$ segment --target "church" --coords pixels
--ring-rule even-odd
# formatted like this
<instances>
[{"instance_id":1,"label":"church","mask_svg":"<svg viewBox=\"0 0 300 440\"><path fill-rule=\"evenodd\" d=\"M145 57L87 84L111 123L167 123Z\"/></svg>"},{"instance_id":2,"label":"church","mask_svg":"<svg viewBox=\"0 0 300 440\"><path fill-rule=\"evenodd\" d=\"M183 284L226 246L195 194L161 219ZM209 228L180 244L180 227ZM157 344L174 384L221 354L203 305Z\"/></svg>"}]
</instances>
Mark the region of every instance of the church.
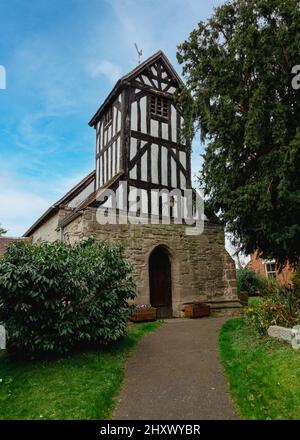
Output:
<instances>
[{"instance_id":1,"label":"church","mask_svg":"<svg viewBox=\"0 0 300 440\"><path fill-rule=\"evenodd\" d=\"M163 52L159 51L120 79L88 123L95 131L95 169L45 212L29 229L24 235L33 242L62 240L72 244L85 237L92 236L97 240L124 244L126 256L131 262L137 287L136 303L150 304L158 309L158 316L162 318L182 316L183 304L196 301L204 302L210 306L212 314L223 315L239 313L241 305L237 296L235 266L234 261L226 251L223 228L204 217L201 233L187 233L187 224L178 221L179 206L187 206L187 191L191 189L191 165L190 148L182 135L183 119L174 99L174 94L178 88L184 86L179 76Z\"/></svg>"}]
</instances>

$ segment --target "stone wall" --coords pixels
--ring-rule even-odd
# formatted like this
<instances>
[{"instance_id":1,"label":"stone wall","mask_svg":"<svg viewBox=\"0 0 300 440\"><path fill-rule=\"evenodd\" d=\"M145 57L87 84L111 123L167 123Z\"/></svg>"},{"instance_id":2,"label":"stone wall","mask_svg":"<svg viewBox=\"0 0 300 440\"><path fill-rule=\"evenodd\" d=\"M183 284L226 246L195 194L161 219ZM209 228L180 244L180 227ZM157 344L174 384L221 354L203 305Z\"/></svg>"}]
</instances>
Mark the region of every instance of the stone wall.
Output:
<instances>
[{"instance_id":1,"label":"stone wall","mask_svg":"<svg viewBox=\"0 0 300 440\"><path fill-rule=\"evenodd\" d=\"M72 211L70 208L60 208L58 211L53 213L48 219L41 223L41 225L37 227L34 231L31 236L32 238L32 242L35 243L42 241L46 241L53 242L60 240L61 236L59 226L59 222L68 214Z\"/></svg>"},{"instance_id":2,"label":"stone wall","mask_svg":"<svg viewBox=\"0 0 300 440\"><path fill-rule=\"evenodd\" d=\"M172 286L173 312L174 316L180 316L183 303L197 300L209 302L215 314L232 314L240 310L240 304L237 297L236 286L236 274L234 262L225 249L223 229L216 225L206 222L204 231L200 236L185 235L185 226L181 225L99 225L96 220L96 209L89 208L84 211L82 215L64 228L64 236L71 244L86 236L93 236L98 240L106 240L112 243L123 243L126 248L127 256L133 264L134 276L137 283L138 293L137 302L144 303L150 303L148 262L151 253L156 246L163 245L167 248L170 256L172 268Z\"/></svg>"},{"instance_id":3,"label":"stone wall","mask_svg":"<svg viewBox=\"0 0 300 440\"><path fill-rule=\"evenodd\" d=\"M31 242L31 238L20 238L10 237L2 236L4 237L0 237L0 256L4 254L7 248L10 244L14 242L19 241Z\"/></svg>"},{"instance_id":4,"label":"stone wall","mask_svg":"<svg viewBox=\"0 0 300 440\"><path fill-rule=\"evenodd\" d=\"M35 243L41 241L41 240L46 241L55 242L58 238L58 232L57 230L59 218L59 213L56 213L35 230L32 235L32 239L33 243Z\"/></svg>"}]
</instances>

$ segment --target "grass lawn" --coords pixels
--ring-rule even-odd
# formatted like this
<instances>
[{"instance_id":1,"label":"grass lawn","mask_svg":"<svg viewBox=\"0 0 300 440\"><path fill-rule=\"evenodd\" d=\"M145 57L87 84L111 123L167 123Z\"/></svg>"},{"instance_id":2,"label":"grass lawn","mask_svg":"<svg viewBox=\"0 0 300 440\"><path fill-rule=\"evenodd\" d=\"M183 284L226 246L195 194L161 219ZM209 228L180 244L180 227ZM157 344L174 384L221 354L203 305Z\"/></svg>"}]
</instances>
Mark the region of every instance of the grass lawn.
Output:
<instances>
[{"instance_id":1,"label":"grass lawn","mask_svg":"<svg viewBox=\"0 0 300 440\"><path fill-rule=\"evenodd\" d=\"M293 350L289 344L266 337L261 337L249 326L244 317L227 321L222 327L219 339L219 348L222 361L229 379L230 389L237 411L241 418L250 419L300 419L300 351Z\"/></svg>"},{"instance_id":2,"label":"grass lawn","mask_svg":"<svg viewBox=\"0 0 300 440\"><path fill-rule=\"evenodd\" d=\"M155 330L160 324L156 323L130 325L126 337L112 348L77 354L54 361L17 362L9 360L5 353L0 354L0 419L109 419L112 413L116 396L124 377L124 366L129 353L143 336L147 332Z\"/></svg>"}]
</instances>

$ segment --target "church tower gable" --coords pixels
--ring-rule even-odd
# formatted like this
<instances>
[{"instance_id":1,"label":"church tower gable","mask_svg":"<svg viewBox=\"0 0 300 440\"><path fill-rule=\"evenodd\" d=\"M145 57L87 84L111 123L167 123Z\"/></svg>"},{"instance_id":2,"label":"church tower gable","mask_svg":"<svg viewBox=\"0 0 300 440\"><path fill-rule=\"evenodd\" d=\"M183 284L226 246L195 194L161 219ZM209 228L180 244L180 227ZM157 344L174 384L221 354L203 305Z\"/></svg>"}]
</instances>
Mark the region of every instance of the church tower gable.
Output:
<instances>
[{"instance_id":1,"label":"church tower gable","mask_svg":"<svg viewBox=\"0 0 300 440\"><path fill-rule=\"evenodd\" d=\"M191 186L189 148L182 136L181 131L183 124L183 118L175 103L174 94L178 88L183 86L182 81L164 54L160 51L138 66L132 71L120 79L110 94L90 122L96 131L96 189L103 187L119 173L123 171L123 176L128 182L130 188L137 188L149 192L153 189L184 189Z\"/></svg>"}]
</instances>

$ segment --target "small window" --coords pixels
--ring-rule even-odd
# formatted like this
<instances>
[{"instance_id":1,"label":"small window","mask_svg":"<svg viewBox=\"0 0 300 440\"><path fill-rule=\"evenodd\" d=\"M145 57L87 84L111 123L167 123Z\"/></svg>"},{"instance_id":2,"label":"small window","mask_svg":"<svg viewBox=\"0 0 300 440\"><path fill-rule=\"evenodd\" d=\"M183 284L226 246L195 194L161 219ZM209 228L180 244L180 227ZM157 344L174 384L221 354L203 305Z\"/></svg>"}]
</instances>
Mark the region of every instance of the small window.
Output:
<instances>
[{"instance_id":1,"label":"small window","mask_svg":"<svg viewBox=\"0 0 300 440\"><path fill-rule=\"evenodd\" d=\"M169 117L169 109L168 100L162 97L158 96L153 96L153 94L150 98L150 110L151 116L154 116L166 119L170 118Z\"/></svg>"},{"instance_id":2,"label":"small window","mask_svg":"<svg viewBox=\"0 0 300 440\"><path fill-rule=\"evenodd\" d=\"M105 113L104 118L104 127L105 127L111 123L112 119L112 108L109 108L107 112Z\"/></svg>"},{"instance_id":3,"label":"small window","mask_svg":"<svg viewBox=\"0 0 300 440\"><path fill-rule=\"evenodd\" d=\"M272 278L276 279L277 275L276 266L275 262L266 262L265 264L265 268L266 274L268 278Z\"/></svg>"}]
</instances>

